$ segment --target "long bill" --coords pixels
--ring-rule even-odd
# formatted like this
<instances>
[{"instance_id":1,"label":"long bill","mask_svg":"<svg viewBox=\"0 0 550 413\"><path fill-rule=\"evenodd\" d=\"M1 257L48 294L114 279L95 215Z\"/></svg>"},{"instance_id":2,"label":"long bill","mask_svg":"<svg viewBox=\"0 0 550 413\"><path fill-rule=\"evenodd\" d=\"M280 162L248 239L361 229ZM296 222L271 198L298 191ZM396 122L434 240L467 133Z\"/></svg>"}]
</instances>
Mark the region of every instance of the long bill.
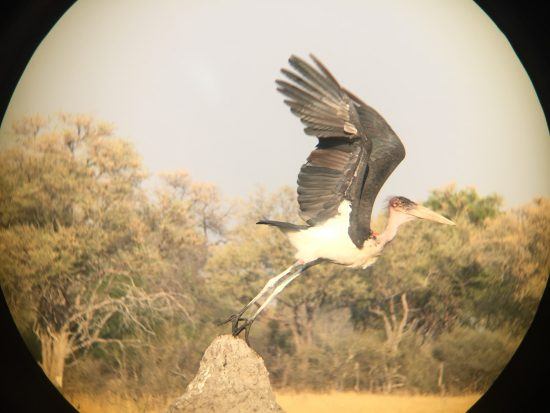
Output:
<instances>
[{"instance_id":1,"label":"long bill","mask_svg":"<svg viewBox=\"0 0 550 413\"><path fill-rule=\"evenodd\" d=\"M435 212L425 207L420 205L415 205L417 206L406 212L418 218L430 220L436 222L443 224L450 225L456 225L454 222Z\"/></svg>"}]
</instances>

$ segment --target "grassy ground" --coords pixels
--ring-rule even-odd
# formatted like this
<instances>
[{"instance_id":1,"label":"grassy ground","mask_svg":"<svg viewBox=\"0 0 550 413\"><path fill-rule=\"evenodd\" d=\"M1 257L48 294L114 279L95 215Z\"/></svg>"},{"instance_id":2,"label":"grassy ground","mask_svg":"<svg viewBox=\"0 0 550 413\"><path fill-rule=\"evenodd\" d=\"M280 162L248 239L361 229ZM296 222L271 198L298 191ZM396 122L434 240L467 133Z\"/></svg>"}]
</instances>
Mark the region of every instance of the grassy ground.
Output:
<instances>
[{"instance_id":1,"label":"grassy ground","mask_svg":"<svg viewBox=\"0 0 550 413\"><path fill-rule=\"evenodd\" d=\"M80 413L159 413L164 412L171 400L161 398L147 397L143 397L136 400L128 398L124 398L114 395L107 395L95 396L84 394L77 394L67 398Z\"/></svg>"},{"instance_id":2,"label":"grassy ground","mask_svg":"<svg viewBox=\"0 0 550 413\"><path fill-rule=\"evenodd\" d=\"M313 393L293 393L279 392L276 399L286 413L331 413L335 412L358 413L368 412L385 413L463 413L478 399L480 395L473 395L446 397L432 396L382 395L350 392L336 392L323 394ZM81 413L162 413L171 400L149 397L145 397L137 400L125 399L112 395L97 397L81 394L68 398Z\"/></svg>"},{"instance_id":3,"label":"grassy ground","mask_svg":"<svg viewBox=\"0 0 550 413\"><path fill-rule=\"evenodd\" d=\"M476 402L480 395L455 396L451 397L429 396L385 395L349 392L334 392L325 394L303 393L277 393L277 400L281 407L288 413L328 413L335 412L358 413L368 412L385 413L463 413Z\"/></svg>"}]
</instances>

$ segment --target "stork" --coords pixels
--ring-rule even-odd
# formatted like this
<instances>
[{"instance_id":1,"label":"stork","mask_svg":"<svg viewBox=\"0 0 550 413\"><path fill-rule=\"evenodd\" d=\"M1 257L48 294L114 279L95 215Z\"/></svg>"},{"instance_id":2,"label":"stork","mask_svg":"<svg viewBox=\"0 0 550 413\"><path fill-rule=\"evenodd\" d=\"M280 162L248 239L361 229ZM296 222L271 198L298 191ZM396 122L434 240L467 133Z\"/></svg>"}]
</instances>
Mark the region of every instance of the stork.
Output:
<instances>
[{"instance_id":1,"label":"stork","mask_svg":"<svg viewBox=\"0 0 550 413\"><path fill-rule=\"evenodd\" d=\"M271 220L260 220L258 224L274 226L284 233L296 251L295 255L296 261L282 273L268 280L263 289L237 313L232 315L222 323L232 322L232 332L236 337L244 330L247 343L251 325L262 311L287 285L312 266L325 262L329 262L353 268L366 268L375 262L384 248L396 235L399 227L405 223L417 219L424 219L448 225L455 225L452 221L402 196L392 197L388 203L388 218L386 228L378 235L370 227L373 205L377 195L385 181L405 156L405 150L401 141L382 116L356 96L341 86L323 64L315 56L310 55L317 68L296 56L290 56L289 62L294 71L283 68L282 72L289 80L276 80L277 89L288 99L284 101L305 125L304 133L317 137L318 142L298 174L297 187L300 216L306 223L301 225ZM248 309L266 295L266 299L249 318L243 316Z\"/></svg>"}]
</instances>

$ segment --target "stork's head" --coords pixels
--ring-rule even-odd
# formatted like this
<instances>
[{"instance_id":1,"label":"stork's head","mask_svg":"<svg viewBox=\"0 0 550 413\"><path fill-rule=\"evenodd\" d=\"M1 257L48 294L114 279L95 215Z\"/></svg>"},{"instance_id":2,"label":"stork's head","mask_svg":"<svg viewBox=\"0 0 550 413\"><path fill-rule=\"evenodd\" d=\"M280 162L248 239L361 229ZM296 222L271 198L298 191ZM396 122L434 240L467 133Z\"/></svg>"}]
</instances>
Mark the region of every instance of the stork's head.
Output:
<instances>
[{"instance_id":1,"label":"stork's head","mask_svg":"<svg viewBox=\"0 0 550 413\"><path fill-rule=\"evenodd\" d=\"M391 215L397 215L400 217L400 221L404 222L418 218L425 219L448 225L456 225L454 222L435 212L404 197L398 196L390 199L388 207Z\"/></svg>"}]
</instances>

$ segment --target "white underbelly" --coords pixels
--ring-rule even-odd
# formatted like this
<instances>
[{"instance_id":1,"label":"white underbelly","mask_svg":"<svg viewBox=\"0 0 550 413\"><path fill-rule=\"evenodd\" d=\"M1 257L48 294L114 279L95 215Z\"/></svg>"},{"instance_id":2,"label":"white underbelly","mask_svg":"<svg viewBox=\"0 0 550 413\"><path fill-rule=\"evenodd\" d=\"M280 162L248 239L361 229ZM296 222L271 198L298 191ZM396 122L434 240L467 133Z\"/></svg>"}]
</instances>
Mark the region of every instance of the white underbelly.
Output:
<instances>
[{"instance_id":1,"label":"white underbelly","mask_svg":"<svg viewBox=\"0 0 550 413\"><path fill-rule=\"evenodd\" d=\"M308 262L320 258L328 259L336 263L352 267L361 267L365 268L374 263L378 257L381 251L376 241L372 239L365 241L363 248L359 249L352 241L348 234L349 220L351 209L349 201L343 201L339 208L339 214L323 223L322 225L311 227L305 230L288 233L288 238L297 251L295 255L296 259Z\"/></svg>"}]
</instances>

